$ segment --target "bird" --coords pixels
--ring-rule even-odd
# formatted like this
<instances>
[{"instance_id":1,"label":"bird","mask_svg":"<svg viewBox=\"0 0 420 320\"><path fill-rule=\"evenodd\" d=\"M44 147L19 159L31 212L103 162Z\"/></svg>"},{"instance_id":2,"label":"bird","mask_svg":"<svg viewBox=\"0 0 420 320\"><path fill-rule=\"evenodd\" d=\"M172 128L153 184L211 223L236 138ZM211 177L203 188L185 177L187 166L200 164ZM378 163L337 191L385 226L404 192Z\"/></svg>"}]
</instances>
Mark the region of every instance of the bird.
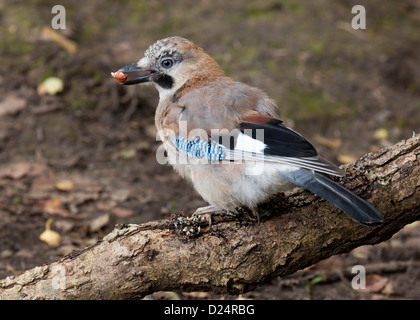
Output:
<instances>
[{"instance_id":1,"label":"bird","mask_svg":"<svg viewBox=\"0 0 420 320\"><path fill-rule=\"evenodd\" d=\"M356 222L369 226L381 223L384 218L376 208L341 185L333 181L329 176L343 177L344 173L336 165L320 156L313 145L299 133L287 127L277 116L277 107L274 101L262 90L227 77L216 61L201 48L188 39L176 35L156 41L148 48L141 59L122 68L112 74L122 85L153 84L159 92L159 101L155 114L155 124L161 141L165 151L162 156L184 178L190 181L195 189L210 206L195 212L206 212L210 208L234 212L241 207L248 207L256 216L259 222L258 205L265 202L274 195L299 186L327 200L343 211ZM127 79L126 73L139 73L133 79Z\"/></svg>"}]
</instances>

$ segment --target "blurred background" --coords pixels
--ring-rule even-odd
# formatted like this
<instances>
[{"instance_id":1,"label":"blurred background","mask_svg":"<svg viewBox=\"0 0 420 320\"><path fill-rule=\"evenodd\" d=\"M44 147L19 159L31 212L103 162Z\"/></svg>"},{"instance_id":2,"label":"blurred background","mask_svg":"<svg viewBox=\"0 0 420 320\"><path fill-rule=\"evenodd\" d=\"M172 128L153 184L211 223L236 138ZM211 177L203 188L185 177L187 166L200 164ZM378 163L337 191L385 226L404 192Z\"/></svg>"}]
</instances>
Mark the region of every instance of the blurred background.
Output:
<instances>
[{"instance_id":1,"label":"blurred background","mask_svg":"<svg viewBox=\"0 0 420 320\"><path fill-rule=\"evenodd\" d=\"M66 29L53 30L51 22L59 14L50 12L56 3L49 1L23 1L1 0L0 8L0 278L46 263L55 261L73 250L94 243L111 230L116 223L137 223L164 218L183 209L188 214L206 203L169 167L158 165L155 155L158 146L153 118L159 95L153 87L121 86L110 76L110 72L139 59L148 46L159 39L174 35L188 38L204 49L217 61L228 76L264 90L279 106L278 116L288 125L308 138L323 156L338 164L352 162L365 154L408 138L420 129L420 2L415 0L391 1L336 1L328 0L312 1L272 0L260 1L222 0L142 1L60 1L65 10ZM355 291L342 277L332 281L318 280L316 270L331 272L356 264L405 262L420 258L419 226L415 224L407 227L388 242L372 247L361 247L346 255L336 256L312 268L315 281L276 279L252 292L245 294L246 298L271 299L348 299L420 298L420 269L407 267L386 276L379 270L370 279L372 286L363 292ZM178 293L151 294L150 299L233 298L216 296L210 293ZM353 5L363 5L366 10L366 30L356 30L351 27Z\"/></svg>"}]
</instances>

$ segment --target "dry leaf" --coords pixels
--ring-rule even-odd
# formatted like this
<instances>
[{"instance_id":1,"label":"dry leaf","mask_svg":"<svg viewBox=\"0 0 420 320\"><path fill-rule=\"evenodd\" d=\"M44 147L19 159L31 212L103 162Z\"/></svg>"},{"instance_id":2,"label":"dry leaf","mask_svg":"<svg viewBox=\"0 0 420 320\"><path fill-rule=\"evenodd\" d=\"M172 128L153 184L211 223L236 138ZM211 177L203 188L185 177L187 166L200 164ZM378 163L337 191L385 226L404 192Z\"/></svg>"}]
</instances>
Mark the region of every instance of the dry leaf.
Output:
<instances>
[{"instance_id":1,"label":"dry leaf","mask_svg":"<svg viewBox=\"0 0 420 320\"><path fill-rule=\"evenodd\" d=\"M374 153L378 151L378 149L379 151L381 147L377 145L371 145L370 148L369 152Z\"/></svg>"},{"instance_id":2,"label":"dry leaf","mask_svg":"<svg viewBox=\"0 0 420 320\"><path fill-rule=\"evenodd\" d=\"M61 191L70 191L75 188L75 183L71 180L66 179L58 181L57 181L54 185L56 189L60 190Z\"/></svg>"},{"instance_id":3,"label":"dry leaf","mask_svg":"<svg viewBox=\"0 0 420 320\"><path fill-rule=\"evenodd\" d=\"M6 249L0 252L0 259L6 259L12 257L14 253L13 252L12 250Z\"/></svg>"},{"instance_id":4,"label":"dry leaf","mask_svg":"<svg viewBox=\"0 0 420 320\"><path fill-rule=\"evenodd\" d=\"M127 149L125 150L121 150L119 154L121 158L128 160L134 158L136 154L136 150L132 149Z\"/></svg>"},{"instance_id":5,"label":"dry leaf","mask_svg":"<svg viewBox=\"0 0 420 320\"><path fill-rule=\"evenodd\" d=\"M26 175L30 170L31 166L29 163L16 163L9 167L3 168L0 171L0 178L5 177L11 178L14 179L19 179Z\"/></svg>"},{"instance_id":6,"label":"dry leaf","mask_svg":"<svg viewBox=\"0 0 420 320\"><path fill-rule=\"evenodd\" d=\"M12 274L17 275L21 274L21 272L16 270L17 269L12 268L14 267L8 264L6 270L9 272L14 273Z\"/></svg>"},{"instance_id":7,"label":"dry leaf","mask_svg":"<svg viewBox=\"0 0 420 320\"><path fill-rule=\"evenodd\" d=\"M136 213L133 210L122 208L117 207L112 210L112 213L116 216L122 218L126 218L134 215Z\"/></svg>"},{"instance_id":8,"label":"dry leaf","mask_svg":"<svg viewBox=\"0 0 420 320\"><path fill-rule=\"evenodd\" d=\"M56 197L47 201L44 206L44 210L48 213L51 214L55 214L59 212L62 208L62 202L60 197Z\"/></svg>"},{"instance_id":9,"label":"dry leaf","mask_svg":"<svg viewBox=\"0 0 420 320\"><path fill-rule=\"evenodd\" d=\"M382 294L391 295L395 294L396 292L394 286L392 282L388 282L385 286L383 290L381 292Z\"/></svg>"},{"instance_id":10,"label":"dry leaf","mask_svg":"<svg viewBox=\"0 0 420 320\"><path fill-rule=\"evenodd\" d=\"M48 176L42 175L43 176L36 177L33 181L31 187L31 192L36 191L42 191L49 192L53 190L54 188L54 186L51 180Z\"/></svg>"},{"instance_id":11,"label":"dry leaf","mask_svg":"<svg viewBox=\"0 0 420 320\"><path fill-rule=\"evenodd\" d=\"M64 209L61 197L54 197L56 198L49 199L44 205L44 210L48 213L52 215L58 215L64 217L68 217L69 215L68 210Z\"/></svg>"},{"instance_id":12,"label":"dry leaf","mask_svg":"<svg viewBox=\"0 0 420 320\"><path fill-rule=\"evenodd\" d=\"M182 295L188 297L195 299L211 299L211 297L210 293L206 292L182 292Z\"/></svg>"},{"instance_id":13,"label":"dry leaf","mask_svg":"<svg viewBox=\"0 0 420 320\"><path fill-rule=\"evenodd\" d=\"M123 202L127 200L129 198L130 194L131 191L128 189L121 189L117 190L114 190L110 192L110 198L115 201L119 202Z\"/></svg>"},{"instance_id":14,"label":"dry leaf","mask_svg":"<svg viewBox=\"0 0 420 320\"><path fill-rule=\"evenodd\" d=\"M26 107L27 103L26 99L18 97L12 94L8 94L0 103L0 117L6 115L12 115L20 111Z\"/></svg>"},{"instance_id":15,"label":"dry leaf","mask_svg":"<svg viewBox=\"0 0 420 320\"><path fill-rule=\"evenodd\" d=\"M89 222L89 228L91 232L97 231L108 224L110 220L110 215L108 214L104 214L94 219Z\"/></svg>"},{"instance_id":16,"label":"dry leaf","mask_svg":"<svg viewBox=\"0 0 420 320\"><path fill-rule=\"evenodd\" d=\"M332 149L338 149L342 144L342 140L340 139L332 139L328 138L318 135L316 135L315 138L316 141L320 144Z\"/></svg>"},{"instance_id":17,"label":"dry leaf","mask_svg":"<svg viewBox=\"0 0 420 320\"><path fill-rule=\"evenodd\" d=\"M380 276L375 274L371 274L366 277L366 289L368 292L377 293L381 292L385 287L389 280L388 278Z\"/></svg>"},{"instance_id":18,"label":"dry leaf","mask_svg":"<svg viewBox=\"0 0 420 320\"><path fill-rule=\"evenodd\" d=\"M77 43L73 41L68 39L61 34L50 27L45 26L42 30L42 36L58 44L59 45L70 54L74 54L78 51L78 47Z\"/></svg>"},{"instance_id":19,"label":"dry leaf","mask_svg":"<svg viewBox=\"0 0 420 320\"><path fill-rule=\"evenodd\" d=\"M384 128L380 128L375 131L373 135L374 137L375 138L379 140L386 140L388 137L388 131L385 129Z\"/></svg>"},{"instance_id":20,"label":"dry leaf","mask_svg":"<svg viewBox=\"0 0 420 320\"><path fill-rule=\"evenodd\" d=\"M62 91L64 87L63 81L59 78L55 77L49 77L46 79L38 86L37 91L38 95L42 96L43 95L49 94L50 95L54 95Z\"/></svg>"},{"instance_id":21,"label":"dry leaf","mask_svg":"<svg viewBox=\"0 0 420 320\"><path fill-rule=\"evenodd\" d=\"M63 196L62 198L64 203L76 205L76 206L81 205L89 201L93 201L98 200L99 196L99 192L93 192L82 191L78 192L73 192Z\"/></svg>"},{"instance_id":22,"label":"dry leaf","mask_svg":"<svg viewBox=\"0 0 420 320\"><path fill-rule=\"evenodd\" d=\"M8 166L2 167L0 169L0 178L1 178L5 177L15 179L19 179L25 176L36 176L43 172L46 168L44 165L35 163L18 162Z\"/></svg>"},{"instance_id":23,"label":"dry leaf","mask_svg":"<svg viewBox=\"0 0 420 320\"><path fill-rule=\"evenodd\" d=\"M54 246L60 243L61 242L61 238L60 234L52 230L45 230L40 236L40 240L45 242L50 246Z\"/></svg>"},{"instance_id":24,"label":"dry leaf","mask_svg":"<svg viewBox=\"0 0 420 320\"><path fill-rule=\"evenodd\" d=\"M43 231L39 237L40 240L45 242L50 246L54 246L60 243L61 242L61 238L60 234L50 229L51 224L53 221L53 219L48 219L46 223L46 229L44 232Z\"/></svg>"},{"instance_id":25,"label":"dry leaf","mask_svg":"<svg viewBox=\"0 0 420 320\"><path fill-rule=\"evenodd\" d=\"M371 253L371 246L366 245L355 248L350 254L359 260L367 260L369 256Z\"/></svg>"},{"instance_id":26,"label":"dry leaf","mask_svg":"<svg viewBox=\"0 0 420 320\"><path fill-rule=\"evenodd\" d=\"M346 164L348 163L352 163L358 160L357 159L357 158L349 154L340 154L337 156L337 160L342 163Z\"/></svg>"},{"instance_id":27,"label":"dry leaf","mask_svg":"<svg viewBox=\"0 0 420 320\"><path fill-rule=\"evenodd\" d=\"M343 258L340 256L332 256L329 258L321 261L311 266L312 271L313 270L339 270L343 269L344 265Z\"/></svg>"},{"instance_id":28,"label":"dry leaf","mask_svg":"<svg viewBox=\"0 0 420 320\"><path fill-rule=\"evenodd\" d=\"M239 294L237 298L234 300L254 300L251 298L244 297L242 294Z\"/></svg>"}]
</instances>

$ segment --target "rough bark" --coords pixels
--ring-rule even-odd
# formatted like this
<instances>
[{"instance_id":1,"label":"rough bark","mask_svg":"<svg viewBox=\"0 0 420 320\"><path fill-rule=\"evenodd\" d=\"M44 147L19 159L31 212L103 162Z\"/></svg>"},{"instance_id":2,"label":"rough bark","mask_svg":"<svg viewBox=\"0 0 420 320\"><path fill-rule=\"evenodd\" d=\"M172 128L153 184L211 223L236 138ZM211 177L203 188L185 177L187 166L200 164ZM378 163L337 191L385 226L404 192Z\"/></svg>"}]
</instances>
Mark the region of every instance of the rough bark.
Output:
<instances>
[{"instance_id":1,"label":"rough bark","mask_svg":"<svg viewBox=\"0 0 420 320\"><path fill-rule=\"evenodd\" d=\"M367 200L380 210L385 216L385 222L375 227L367 227L356 223L329 203L299 188L278 197L260 207L261 223L251 223L214 213L211 228L203 225L198 235L197 222L183 217L146 223L141 225L117 225L114 230L95 245L70 254L57 262L29 270L18 276L10 277L0 281L0 299L117 299L138 298L159 290L205 291L236 294L250 290L271 278L288 275L335 254L347 252L358 246L378 243L387 239L407 224L420 219L420 137L415 137L391 147L363 157L355 163L344 167L347 176L340 182L346 187ZM179 228L174 229L174 221Z\"/></svg>"}]
</instances>

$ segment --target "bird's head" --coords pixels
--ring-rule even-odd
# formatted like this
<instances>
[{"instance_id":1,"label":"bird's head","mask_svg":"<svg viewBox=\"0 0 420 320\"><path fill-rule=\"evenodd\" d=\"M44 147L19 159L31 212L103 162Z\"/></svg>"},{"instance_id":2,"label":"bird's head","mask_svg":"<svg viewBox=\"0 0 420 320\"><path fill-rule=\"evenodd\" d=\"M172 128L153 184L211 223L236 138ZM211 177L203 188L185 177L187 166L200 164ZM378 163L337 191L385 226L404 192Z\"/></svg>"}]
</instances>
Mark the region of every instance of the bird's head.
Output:
<instances>
[{"instance_id":1,"label":"bird's head","mask_svg":"<svg viewBox=\"0 0 420 320\"><path fill-rule=\"evenodd\" d=\"M210 80L225 75L215 61L202 49L197 46L192 42L182 37L175 36L156 41L145 51L144 56L137 62L126 66L117 71L123 72L123 73L140 71L145 73L140 76L124 82L124 85L131 85L141 83L153 83L159 91L161 98L166 95L175 93L181 87L188 84L192 85L198 81Z\"/></svg>"}]
</instances>

